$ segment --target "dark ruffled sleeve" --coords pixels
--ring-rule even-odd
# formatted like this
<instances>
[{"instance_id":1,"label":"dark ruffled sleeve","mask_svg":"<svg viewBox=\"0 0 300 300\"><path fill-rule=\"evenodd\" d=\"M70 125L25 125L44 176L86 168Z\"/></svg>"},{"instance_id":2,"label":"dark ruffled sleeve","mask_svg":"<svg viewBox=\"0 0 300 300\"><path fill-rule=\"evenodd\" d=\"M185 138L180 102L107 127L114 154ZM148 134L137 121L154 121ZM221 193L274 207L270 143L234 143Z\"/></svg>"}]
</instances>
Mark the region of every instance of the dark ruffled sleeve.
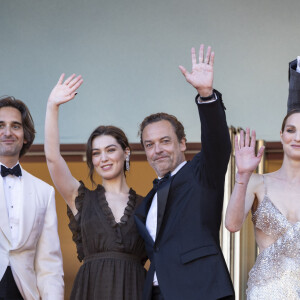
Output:
<instances>
[{"instance_id":1,"label":"dark ruffled sleeve","mask_svg":"<svg viewBox=\"0 0 300 300\"><path fill-rule=\"evenodd\" d=\"M136 204L136 200L137 196L135 191L134 190L130 188L129 195L129 199L127 203L127 205L125 209L124 214L121 219L120 222L121 224L125 224L127 223L129 218L133 213L134 209L135 211Z\"/></svg>"},{"instance_id":2,"label":"dark ruffled sleeve","mask_svg":"<svg viewBox=\"0 0 300 300\"><path fill-rule=\"evenodd\" d=\"M78 211L76 215L74 216L70 208L67 205L67 214L69 218L70 222L69 225L68 225L72 233L72 238L76 245L77 251L77 256L80 262L84 259L83 245L82 243L81 222L81 215L84 198L86 192L86 188L83 182L81 181L80 180L80 185L78 189L78 195L75 199L75 204L76 208Z\"/></svg>"}]
</instances>

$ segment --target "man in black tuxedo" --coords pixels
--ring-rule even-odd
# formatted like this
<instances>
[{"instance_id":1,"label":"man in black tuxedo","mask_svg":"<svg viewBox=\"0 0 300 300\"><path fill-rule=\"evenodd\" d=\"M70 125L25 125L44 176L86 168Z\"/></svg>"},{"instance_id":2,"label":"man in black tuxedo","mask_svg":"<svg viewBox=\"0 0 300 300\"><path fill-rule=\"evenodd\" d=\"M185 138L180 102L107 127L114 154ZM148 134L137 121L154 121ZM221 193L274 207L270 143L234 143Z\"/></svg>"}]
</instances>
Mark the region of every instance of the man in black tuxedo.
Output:
<instances>
[{"instance_id":1,"label":"man in black tuxedo","mask_svg":"<svg viewBox=\"0 0 300 300\"><path fill-rule=\"evenodd\" d=\"M196 101L201 122L201 134L202 150L189 162L185 161L186 140L183 126L174 116L163 113L154 114L146 117L140 126L141 142L145 150L148 161L161 180L155 180L154 186L137 210L135 217L138 229L145 241L147 253L151 262L147 276L143 296L143 300L199 300L234 299L234 291L230 277L219 243L219 231L221 220L225 174L231 151L231 147L221 94L212 88L214 54L209 46L204 58L204 46L200 45L199 63L197 63L195 49L192 47L192 73L187 72L183 66L179 67L188 82L195 87L198 93Z\"/></svg>"},{"instance_id":2,"label":"man in black tuxedo","mask_svg":"<svg viewBox=\"0 0 300 300\"><path fill-rule=\"evenodd\" d=\"M294 60L293 61L289 63L289 92L287 108L288 112L294 109L300 109L300 56L298 56L298 59Z\"/></svg>"}]
</instances>

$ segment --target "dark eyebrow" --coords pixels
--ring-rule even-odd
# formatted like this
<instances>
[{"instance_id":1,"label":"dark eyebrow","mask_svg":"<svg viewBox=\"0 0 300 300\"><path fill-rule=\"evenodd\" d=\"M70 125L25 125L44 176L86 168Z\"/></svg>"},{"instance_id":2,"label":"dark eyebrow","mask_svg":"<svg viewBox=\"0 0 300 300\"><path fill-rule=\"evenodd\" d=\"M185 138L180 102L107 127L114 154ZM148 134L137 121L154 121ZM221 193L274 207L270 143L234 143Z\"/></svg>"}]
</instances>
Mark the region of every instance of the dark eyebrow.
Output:
<instances>
[{"instance_id":1,"label":"dark eyebrow","mask_svg":"<svg viewBox=\"0 0 300 300\"><path fill-rule=\"evenodd\" d=\"M113 144L109 145L104 148L106 149L110 147L117 147L117 145ZM97 150L99 150L99 148L92 148L92 151Z\"/></svg>"},{"instance_id":2,"label":"dark eyebrow","mask_svg":"<svg viewBox=\"0 0 300 300\"><path fill-rule=\"evenodd\" d=\"M162 137L158 140L162 140L166 138L171 139L171 137L169 136L164 136ZM144 140L143 143L152 142L152 140Z\"/></svg>"},{"instance_id":3,"label":"dark eyebrow","mask_svg":"<svg viewBox=\"0 0 300 300\"><path fill-rule=\"evenodd\" d=\"M143 143L152 142L152 140L144 140Z\"/></svg>"},{"instance_id":4,"label":"dark eyebrow","mask_svg":"<svg viewBox=\"0 0 300 300\"><path fill-rule=\"evenodd\" d=\"M15 124L22 126L22 125L23 124L18 121L13 121L10 123ZM0 120L0 123L5 123L5 121Z\"/></svg>"},{"instance_id":5,"label":"dark eyebrow","mask_svg":"<svg viewBox=\"0 0 300 300\"><path fill-rule=\"evenodd\" d=\"M109 145L104 148L106 149L110 147L117 147L117 145L113 144Z\"/></svg>"}]
</instances>

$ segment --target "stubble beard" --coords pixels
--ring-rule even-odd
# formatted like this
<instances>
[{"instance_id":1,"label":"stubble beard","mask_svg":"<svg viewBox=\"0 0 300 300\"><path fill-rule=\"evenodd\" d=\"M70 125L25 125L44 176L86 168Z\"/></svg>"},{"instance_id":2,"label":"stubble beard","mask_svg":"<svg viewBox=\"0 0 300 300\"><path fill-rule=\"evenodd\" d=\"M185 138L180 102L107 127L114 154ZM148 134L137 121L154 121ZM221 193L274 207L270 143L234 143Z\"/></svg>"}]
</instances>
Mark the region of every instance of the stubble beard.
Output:
<instances>
[{"instance_id":1,"label":"stubble beard","mask_svg":"<svg viewBox=\"0 0 300 300\"><path fill-rule=\"evenodd\" d=\"M0 147L0 156L6 157L10 157L19 156L20 152L22 148L19 147L15 145L10 147L4 146Z\"/></svg>"}]
</instances>

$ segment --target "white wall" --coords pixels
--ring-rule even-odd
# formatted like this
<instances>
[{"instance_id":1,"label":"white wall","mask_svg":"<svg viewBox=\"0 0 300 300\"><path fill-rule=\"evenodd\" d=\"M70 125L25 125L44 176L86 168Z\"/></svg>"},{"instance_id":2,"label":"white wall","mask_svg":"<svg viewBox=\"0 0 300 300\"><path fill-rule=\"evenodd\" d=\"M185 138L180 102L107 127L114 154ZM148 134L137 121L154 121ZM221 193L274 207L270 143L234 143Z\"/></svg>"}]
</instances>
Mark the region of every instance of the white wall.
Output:
<instances>
[{"instance_id":1,"label":"white wall","mask_svg":"<svg viewBox=\"0 0 300 300\"><path fill-rule=\"evenodd\" d=\"M85 81L74 101L63 106L60 113L61 143L85 143L91 131L100 124L112 124L122 127L128 135L131 142L138 142L138 125L146 115L160 111L165 111L176 115L185 125L189 142L199 142L199 123L194 102L195 91L185 81L178 68L180 63L191 69L190 48L203 43L212 45L216 53L215 66L215 87L222 92L227 111L228 124L236 126L250 126L256 129L259 137L269 141L278 140L281 121L285 114L288 86L287 76L288 62L300 54L299 31L300 0L256 0L249 1L241 0L110 0L0 0L0 36L1 40L0 57L0 95L8 94L25 101L31 109L38 133L35 143L43 143L43 128L46 103L48 94L62 72L82 74Z\"/></svg>"}]
</instances>

